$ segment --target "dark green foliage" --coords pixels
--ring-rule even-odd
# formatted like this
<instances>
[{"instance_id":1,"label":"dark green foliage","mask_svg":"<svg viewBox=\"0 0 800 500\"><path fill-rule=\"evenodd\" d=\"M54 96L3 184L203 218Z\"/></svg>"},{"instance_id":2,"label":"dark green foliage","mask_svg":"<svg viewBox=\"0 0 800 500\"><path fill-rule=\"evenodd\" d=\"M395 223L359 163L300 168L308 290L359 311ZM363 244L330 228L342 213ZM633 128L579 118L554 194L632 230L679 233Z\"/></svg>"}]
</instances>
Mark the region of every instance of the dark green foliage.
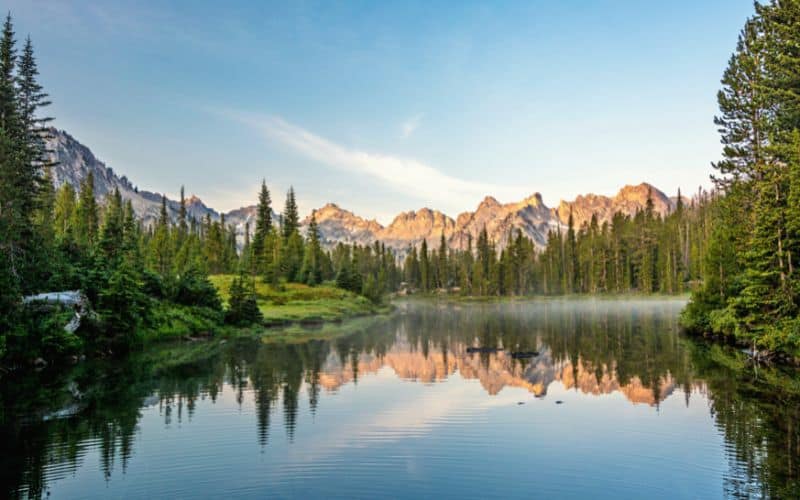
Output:
<instances>
[{"instance_id":1,"label":"dark green foliage","mask_svg":"<svg viewBox=\"0 0 800 500\"><path fill-rule=\"evenodd\" d=\"M222 310L222 305L219 296L215 287L209 280L206 274L196 269L190 269L180 276L176 284L174 300L177 303L182 305L203 307L215 310Z\"/></svg>"},{"instance_id":2,"label":"dark green foliage","mask_svg":"<svg viewBox=\"0 0 800 500\"><path fill-rule=\"evenodd\" d=\"M255 231L254 232L250 252L252 256L251 266L256 273L261 274L266 274L268 263L271 262L270 255L272 249L268 244L269 235L273 232L272 221L272 213L270 193L264 180L262 180L261 190L259 192Z\"/></svg>"},{"instance_id":3,"label":"dark green foliage","mask_svg":"<svg viewBox=\"0 0 800 500\"><path fill-rule=\"evenodd\" d=\"M716 202L712 213L713 227L707 246L702 288L694 293L690 304L683 316L684 325L695 331L727 335L754 348L800 355L800 338L797 334L796 319L799 307L797 266L800 253L800 172L800 138L800 48L800 4L794 1L756 4L756 15L747 21L722 80L723 87L718 96L721 115L716 120L722 137L724 160L714 165L720 174L714 179L724 196Z\"/></svg>"},{"instance_id":4,"label":"dark green foliage","mask_svg":"<svg viewBox=\"0 0 800 500\"><path fill-rule=\"evenodd\" d=\"M343 263L336 277L336 283L337 287L350 291L354 293L360 294L362 290L362 277L352 262L348 260Z\"/></svg>"},{"instance_id":5,"label":"dark green foliage","mask_svg":"<svg viewBox=\"0 0 800 500\"><path fill-rule=\"evenodd\" d=\"M129 262L124 261L117 268L112 270L104 287L100 290L97 305L97 310L102 318L103 329L108 341L113 345L130 346L134 340L133 333L137 332L148 306L149 300L142 291L141 284L137 279L138 275Z\"/></svg>"},{"instance_id":6,"label":"dark green foliage","mask_svg":"<svg viewBox=\"0 0 800 500\"><path fill-rule=\"evenodd\" d=\"M295 195L293 187L290 187L287 196L284 211L282 215L282 225L284 238L287 239L293 234L299 231L299 225L300 225L298 209L296 202Z\"/></svg>"},{"instance_id":7,"label":"dark green foliage","mask_svg":"<svg viewBox=\"0 0 800 500\"><path fill-rule=\"evenodd\" d=\"M316 220L316 212L312 211L309 224L307 238L307 247L304 252L304 258L300 273L300 281L312 286L316 285L322 282L323 275L322 271L324 257L320 242L319 230Z\"/></svg>"},{"instance_id":8,"label":"dark green foliage","mask_svg":"<svg viewBox=\"0 0 800 500\"><path fill-rule=\"evenodd\" d=\"M41 263L46 258L42 238L45 233L37 230L36 219L41 213L38 209L43 200L39 195L42 179L41 165L39 161L44 156L43 143L38 136L36 122L28 118L36 116L37 108L47 104L43 99L32 95L30 90L37 89L35 64L31 47L27 43L23 58L23 66L19 65L12 21L10 14L6 17L0 42L0 356L8 346L4 337L20 318L19 302L20 294L31 292L41 285L48 273ZM40 90L33 90L33 94L41 94Z\"/></svg>"},{"instance_id":9,"label":"dark green foliage","mask_svg":"<svg viewBox=\"0 0 800 500\"><path fill-rule=\"evenodd\" d=\"M228 307L225 317L225 321L230 324L240 326L244 326L261 322L263 318L257 304L254 279L242 272L231 283Z\"/></svg>"}]
</instances>

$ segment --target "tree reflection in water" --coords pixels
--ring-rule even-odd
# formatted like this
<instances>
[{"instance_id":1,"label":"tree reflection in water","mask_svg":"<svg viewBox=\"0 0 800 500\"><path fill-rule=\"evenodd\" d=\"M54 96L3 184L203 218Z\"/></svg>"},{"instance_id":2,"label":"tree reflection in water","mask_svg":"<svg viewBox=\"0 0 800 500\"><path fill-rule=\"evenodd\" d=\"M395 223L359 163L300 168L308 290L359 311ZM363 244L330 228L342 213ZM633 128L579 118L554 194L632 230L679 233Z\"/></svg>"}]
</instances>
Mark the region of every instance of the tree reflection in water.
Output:
<instances>
[{"instance_id":1,"label":"tree reflection in water","mask_svg":"<svg viewBox=\"0 0 800 500\"><path fill-rule=\"evenodd\" d=\"M47 483L74 474L92 449L97 449L106 479L124 472L136 445L137 428L144 407L156 405L165 425L179 424L194 417L199 399L217 400L226 385L233 389L240 407L251 396L257 422L254 437L262 447L269 448L274 415L279 407L287 440L294 439L302 401L313 416L322 396L387 367L401 378L429 383L444 380L458 372L461 377L478 379L488 394L495 394L507 387L520 387L542 398L554 381L585 394L621 393L632 403L656 406L677 392L688 401L694 390L707 396L711 413L727 444L728 467L724 480L725 496L799 497L800 461L800 380L794 370L752 366L743 354L729 348L701 343L679 335L676 323L679 301L570 301L566 300L470 305L401 303L399 313L384 320L359 322L340 336L299 341L267 342L249 338L229 341L158 347L123 361L100 361L81 364L65 375L37 374L3 381L1 389L0 438L4 448L0 461L4 495L38 497L47 493ZM503 351L467 354L468 346L499 347ZM533 358L513 359L510 351L537 351Z\"/></svg>"}]
</instances>

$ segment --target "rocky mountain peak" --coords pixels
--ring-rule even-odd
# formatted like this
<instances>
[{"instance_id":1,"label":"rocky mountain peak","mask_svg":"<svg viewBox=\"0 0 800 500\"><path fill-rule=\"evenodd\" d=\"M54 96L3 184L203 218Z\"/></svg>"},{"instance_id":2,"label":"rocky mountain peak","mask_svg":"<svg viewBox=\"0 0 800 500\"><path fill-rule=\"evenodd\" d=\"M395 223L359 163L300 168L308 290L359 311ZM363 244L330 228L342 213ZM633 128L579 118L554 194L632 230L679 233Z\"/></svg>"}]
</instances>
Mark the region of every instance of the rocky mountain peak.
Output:
<instances>
[{"instance_id":1,"label":"rocky mountain peak","mask_svg":"<svg viewBox=\"0 0 800 500\"><path fill-rule=\"evenodd\" d=\"M531 206L535 207L544 206L544 205L541 193L535 192L520 202L520 205L524 205Z\"/></svg>"},{"instance_id":2,"label":"rocky mountain peak","mask_svg":"<svg viewBox=\"0 0 800 500\"><path fill-rule=\"evenodd\" d=\"M500 207L501 205L497 199L492 196L487 195L481 202L478 207L478 211L482 208L489 208Z\"/></svg>"},{"instance_id":3,"label":"rocky mountain peak","mask_svg":"<svg viewBox=\"0 0 800 500\"><path fill-rule=\"evenodd\" d=\"M627 185L620 189L617 194L612 197L594 194L579 195L571 203L562 199L554 214L562 225L567 224L570 213L572 213L575 227L578 228L591 220L592 215L596 215L600 224L610 221L617 211L627 215L634 215L637 211L645 209L649 195L652 200L655 212L662 215L668 214L673 208L673 202L664 193L648 183L641 183L637 185Z\"/></svg>"},{"instance_id":4,"label":"rocky mountain peak","mask_svg":"<svg viewBox=\"0 0 800 500\"><path fill-rule=\"evenodd\" d=\"M614 198L620 201L632 201L640 203L646 203L647 197L650 196L655 199L661 192L653 186L644 182L637 185L626 185L621 188Z\"/></svg>"},{"instance_id":5,"label":"rocky mountain peak","mask_svg":"<svg viewBox=\"0 0 800 500\"><path fill-rule=\"evenodd\" d=\"M367 220L333 203L327 203L316 211L316 217L323 243L329 247L339 242L366 245L378 240L402 255L410 245L419 245L425 239L430 247L436 247L443 233L451 248L465 249L470 238L474 240L485 227L490 238L502 247L508 240L509 236L519 229L540 248L545 247L550 230L563 230L572 211L576 229L596 215L601 223L610 219L616 211L631 215L645 208L649 192L657 213L665 214L673 209L674 201L650 184L641 183L637 185L625 185L614 197L592 194L578 196L572 201L561 201L557 208L551 209L544 204L541 194L536 192L521 201L503 204L492 196L486 196L473 211L461 213L455 220L440 211L426 208L399 213L386 228L374 220ZM124 176L120 176L94 156L91 150L63 131L51 129L51 138L47 144L52 159L58 163L53 169L53 179L56 187L68 182L77 188L90 172L94 174L96 195L102 200L108 192L118 187L124 200L130 200L137 214L147 224L151 224L160 216L161 194L138 189ZM224 214L226 223L235 226L241 243L248 223L251 232L255 230L256 205L249 205ZM188 215L199 220L207 216L218 221L221 214L206 206L199 197L192 195L187 200ZM167 205L170 216L175 220L179 210L179 201L168 200ZM273 212L273 220L277 225L278 215ZM311 218L307 216L303 223L306 227Z\"/></svg>"}]
</instances>

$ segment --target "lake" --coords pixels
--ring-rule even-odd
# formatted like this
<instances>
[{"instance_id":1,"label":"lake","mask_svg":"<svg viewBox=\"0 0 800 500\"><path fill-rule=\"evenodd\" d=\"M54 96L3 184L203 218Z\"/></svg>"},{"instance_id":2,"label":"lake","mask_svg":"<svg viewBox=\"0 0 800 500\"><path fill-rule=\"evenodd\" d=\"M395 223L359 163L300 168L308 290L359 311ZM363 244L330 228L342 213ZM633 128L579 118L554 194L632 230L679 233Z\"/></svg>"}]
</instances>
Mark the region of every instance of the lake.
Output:
<instances>
[{"instance_id":1,"label":"lake","mask_svg":"<svg viewBox=\"0 0 800 500\"><path fill-rule=\"evenodd\" d=\"M248 338L158 346L124 360L83 362L63 376L45 372L2 381L0 425L0 496L67 498L291 498L412 498L435 497L486 498L664 498L800 497L800 378L794 369L755 366L738 350L684 337L677 326L682 299L600 300L577 299L481 303L400 302L394 315L270 334L271 340ZM469 347L498 348L468 353Z\"/></svg>"}]
</instances>

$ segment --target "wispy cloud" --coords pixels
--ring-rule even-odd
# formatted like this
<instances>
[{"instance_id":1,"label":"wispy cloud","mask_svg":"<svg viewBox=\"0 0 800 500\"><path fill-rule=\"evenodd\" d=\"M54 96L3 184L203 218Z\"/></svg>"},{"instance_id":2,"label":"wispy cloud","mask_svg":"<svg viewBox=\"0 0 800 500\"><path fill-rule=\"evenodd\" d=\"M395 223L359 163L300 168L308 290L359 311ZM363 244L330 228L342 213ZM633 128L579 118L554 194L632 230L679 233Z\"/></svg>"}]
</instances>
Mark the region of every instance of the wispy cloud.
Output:
<instances>
[{"instance_id":1,"label":"wispy cloud","mask_svg":"<svg viewBox=\"0 0 800 500\"><path fill-rule=\"evenodd\" d=\"M372 178L384 186L397 192L449 210L462 210L475 204L488 193L508 200L520 195L519 189L514 187L459 179L441 171L419 160L366 151L347 147L313 133L276 116L225 112L227 116L256 129L268 140L283 145L308 158L333 168Z\"/></svg>"},{"instance_id":2,"label":"wispy cloud","mask_svg":"<svg viewBox=\"0 0 800 500\"><path fill-rule=\"evenodd\" d=\"M408 138L418 129L421 124L424 115L421 113L413 116L408 119L402 123L401 130L401 134L403 138Z\"/></svg>"}]
</instances>

